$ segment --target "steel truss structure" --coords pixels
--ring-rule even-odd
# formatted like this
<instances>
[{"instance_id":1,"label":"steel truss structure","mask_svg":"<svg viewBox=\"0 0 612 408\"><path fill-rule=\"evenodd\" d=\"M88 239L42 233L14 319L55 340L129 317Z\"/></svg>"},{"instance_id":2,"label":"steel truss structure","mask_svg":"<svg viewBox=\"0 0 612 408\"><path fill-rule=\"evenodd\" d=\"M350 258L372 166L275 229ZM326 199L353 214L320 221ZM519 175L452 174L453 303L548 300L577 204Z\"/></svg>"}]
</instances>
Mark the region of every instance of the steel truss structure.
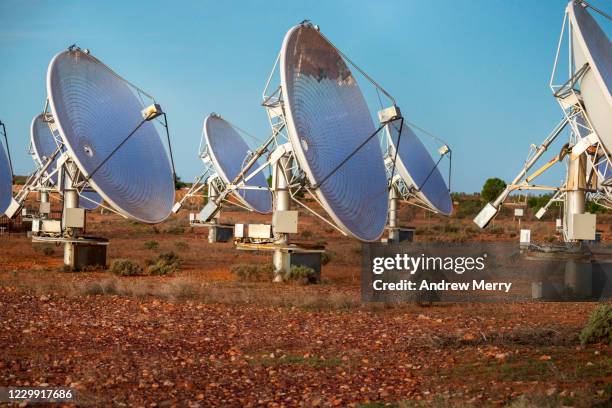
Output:
<instances>
[{"instance_id":1,"label":"steel truss structure","mask_svg":"<svg viewBox=\"0 0 612 408\"><path fill-rule=\"evenodd\" d=\"M558 43L549 85L556 100L559 104L563 113L563 118L537 149L531 149L523 168L515 178L495 200L484 207L473 221L483 229L498 213L502 204L514 190L554 191L554 195L546 205L539 210L536 216L540 220L552 203L561 202L564 206L563 233L565 242L581 241L572 237L568 228L572 215L584 213L585 199L607 208L612 208L612 157L603 144L601 138L593 127L582 98L580 87L580 81L591 68L587 62L581 67L575 67L572 32L568 10L566 10ZM533 184L533 180L561 161L566 163L566 182L559 187ZM532 173L527 174L564 130L569 130L568 141L557 155ZM560 73L559 67L563 56L564 38L567 44L568 77ZM581 6L593 8L585 2L581 2ZM601 10L593 9L608 18Z\"/></svg>"},{"instance_id":2,"label":"steel truss structure","mask_svg":"<svg viewBox=\"0 0 612 408\"><path fill-rule=\"evenodd\" d=\"M194 183L187 193L174 207L172 211L177 212L188 198L197 196L210 198L194 222L198 224L214 224L222 202L229 201L227 197L233 192L239 189L261 188L249 185L249 181L258 173L267 168L272 168L272 182L270 188L273 198L273 212L289 210L292 201L345 236L348 234L336 225L330 218L308 204L302 198L306 192L321 208L325 207L314 192L319 187L311 184L300 166L290 143L287 128L286 109L282 86L280 82L279 64L281 52L275 60L262 92L262 106L266 112L271 133L267 140L250 156L246 158L240 174L229 184L218 182L215 195L201 193L211 180L215 181L219 180L215 173L207 146L203 146L204 137L202 136L199 149L199 156L204 165L203 172L195 178ZM416 187L408 185L397 173L395 165L396 155L392 155L387 146L385 159L389 184L388 188L398 194L390 194L394 198L425 209L436 212L432 207L418 197ZM392 96L336 47L330 42L332 46L346 61L366 78L377 90L388 98L398 113L399 111ZM380 133L388 124L398 121L405 121L401 114L381 121L380 126L366 141L373 137L379 137L386 146L385 137L380 138ZM258 244L287 244L287 234L273 231L273 237L267 242L258 238ZM441 157L436 164L436 168L443 157L451 157L451 150L445 143L440 150ZM251 171L251 169L259 159L265 160L260 166ZM232 204L243 206L233 200ZM449 165L449 184L451 169ZM232 125L237 131L242 130ZM429 137L436 138L426 132ZM301 24L310 24L308 21Z\"/></svg>"},{"instance_id":3,"label":"steel truss structure","mask_svg":"<svg viewBox=\"0 0 612 408\"><path fill-rule=\"evenodd\" d=\"M11 207L11 213L7 212L7 217L12 218L24 204L30 193L39 192L44 201L48 201L50 192L58 194L63 203L63 213L69 208L78 208L80 200L87 200L107 210L126 218L126 216L103 202L99 203L92 200L83 193L90 192L96 192L89 183L92 176L113 156L145 121L154 121L163 127L167 138L172 166L173 176L176 180L169 136L169 129L166 114L161 109L153 97L138 87L122 77L103 64L107 68L118 78L127 84L139 98L144 106L148 106L142 113L143 117L142 122L109 154L101 161L100 165L87 176L82 173L71 157L60 134L50 109L49 99L46 100L42 115L44 121L48 126L56 146L55 152L44 161L34 153L34 148L31 141L28 149L37 169L29 175L21 190L15 197L16 205ZM48 231L41 229L33 233L33 240L38 240L64 242L72 242L77 236L79 232L76 228L67 227L63 218L60 230L55 229ZM38 213L31 216L35 220L42 220L47 218L45 214ZM72 45L69 50L80 49L76 45ZM55 169L50 168L55 160L56 164ZM145 98L150 101L149 106L144 102ZM88 55L89 50L81 50Z\"/></svg>"}]
</instances>

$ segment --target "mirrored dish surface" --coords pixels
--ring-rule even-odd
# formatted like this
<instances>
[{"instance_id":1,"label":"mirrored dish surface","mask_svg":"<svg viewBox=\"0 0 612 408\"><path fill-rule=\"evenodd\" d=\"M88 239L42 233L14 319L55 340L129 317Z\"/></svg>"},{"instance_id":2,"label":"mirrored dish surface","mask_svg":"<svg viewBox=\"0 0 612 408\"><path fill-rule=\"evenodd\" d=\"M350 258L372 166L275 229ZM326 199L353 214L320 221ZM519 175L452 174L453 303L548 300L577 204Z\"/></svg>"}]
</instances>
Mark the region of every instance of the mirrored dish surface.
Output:
<instances>
[{"instance_id":1,"label":"mirrored dish surface","mask_svg":"<svg viewBox=\"0 0 612 408\"><path fill-rule=\"evenodd\" d=\"M109 156L142 121L141 110L146 106L125 81L94 57L77 49L72 51L65 51L55 56L50 64L47 76L47 89L51 109L61 136L70 155L75 161L81 172L87 177ZM175 194L170 160L158 133L152 121L146 121L131 137L90 179L90 184L115 210L128 217L147 223L158 223L167 218L171 211Z\"/></svg>"},{"instance_id":2,"label":"mirrored dish surface","mask_svg":"<svg viewBox=\"0 0 612 408\"><path fill-rule=\"evenodd\" d=\"M452 213L452 202L448 188L439 170L428 151L413 130L405 122L401 129L401 138L399 138L399 150L396 158L400 126L399 120L389 124L386 128L389 138L390 154L392 159L396 157L395 166L399 175L409 187L415 187L415 195L433 209L448 216Z\"/></svg>"},{"instance_id":3,"label":"mirrored dish surface","mask_svg":"<svg viewBox=\"0 0 612 408\"><path fill-rule=\"evenodd\" d=\"M218 116L210 115L205 119L204 128L204 134L215 170L224 183L229 184L238 176L246 162L250 150L247 144L238 132L226 121ZM239 189L235 191L235 196L248 207L260 213L269 213L272 209L272 195L269 189L268 183L263 173L260 172L247 182L247 186L264 188L262 190L250 189ZM260 164L256 163L246 175L247 178Z\"/></svg>"},{"instance_id":4,"label":"mirrored dish surface","mask_svg":"<svg viewBox=\"0 0 612 408\"><path fill-rule=\"evenodd\" d=\"M280 61L281 84L286 107L285 111L289 137L295 156L311 185L320 187L315 191L319 200L338 227L348 234L363 241L376 241L382 234L386 225L388 192L385 169L378 137L374 137L349 160L334 173L334 168L356 150L376 129L363 96L353 75L335 48L313 26L302 25L292 28L286 35L282 47Z\"/></svg>"},{"instance_id":5,"label":"mirrored dish surface","mask_svg":"<svg viewBox=\"0 0 612 408\"><path fill-rule=\"evenodd\" d=\"M0 141L0 216L4 214L13 200L12 185L12 173L7 153L6 146L4 146L4 141Z\"/></svg>"},{"instance_id":6,"label":"mirrored dish surface","mask_svg":"<svg viewBox=\"0 0 612 408\"><path fill-rule=\"evenodd\" d=\"M588 11L581 5L571 1L567 8L572 28L572 34L575 70L579 70L588 62L589 68L580 81L580 90L588 116L593 127L608 152L612 152L612 45L608 37Z\"/></svg>"},{"instance_id":7,"label":"mirrored dish surface","mask_svg":"<svg viewBox=\"0 0 612 408\"><path fill-rule=\"evenodd\" d=\"M42 166L51 158L58 148L58 144L55 139L51 131L47 122L45 122L43 114L40 114L33 119L31 125L31 137L32 149L38 166ZM94 191L82 191L79 203L79 207L89 210L93 210L99 207L102 202L102 197ZM57 186L57 174L54 173L59 154L57 154L47 169L46 175L50 175L50 181Z\"/></svg>"}]
</instances>

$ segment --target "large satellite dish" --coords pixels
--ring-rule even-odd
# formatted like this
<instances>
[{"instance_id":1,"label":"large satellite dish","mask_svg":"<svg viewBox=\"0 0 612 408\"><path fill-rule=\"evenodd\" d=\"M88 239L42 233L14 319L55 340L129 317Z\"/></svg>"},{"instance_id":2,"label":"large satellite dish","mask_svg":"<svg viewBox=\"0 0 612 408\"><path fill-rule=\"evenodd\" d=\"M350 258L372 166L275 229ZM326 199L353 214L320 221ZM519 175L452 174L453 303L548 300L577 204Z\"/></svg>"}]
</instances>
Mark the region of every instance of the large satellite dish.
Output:
<instances>
[{"instance_id":1,"label":"large satellite dish","mask_svg":"<svg viewBox=\"0 0 612 408\"><path fill-rule=\"evenodd\" d=\"M499 211L500 207L512 191L520 190L551 190L555 192L549 202L537 212L536 217L541 219L552 202L563 201L563 238L567 244L594 240L596 235L596 215L587 213L586 200L608 208L612 200L612 158L610 154L612 142L612 46L608 37L587 10L589 8L609 19L609 15L584 1L570 0L566 8L550 82L551 89L563 112L563 118L540 145L531 151L521 171L496 199L485 206L473 221L482 228L486 227ZM533 184L535 179L559 162L565 162L566 178L565 183L558 187ZM570 140L561 147L560 153L529 175L531 169L567 127ZM569 61L569 71L559 67L559 61ZM562 46L566 40L569 46L566 60Z\"/></svg>"},{"instance_id":2,"label":"large satellite dish","mask_svg":"<svg viewBox=\"0 0 612 408\"><path fill-rule=\"evenodd\" d=\"M289 139L299 165L312 185L317 187L316 194L323 207L343 231L363 241L376 241L382 234L386 224L388 195L386 174L380 145L375 137L355 153L360 144L374 133L376 129L363 96L353 75L336 48L327 41L313 25L297 25L286 34L280 54L280 76L285 102L286 118ZM337 165L354 153L353 157L337 169Z\"/></svg>"},{"instance_id":3,"label":"large satellite dish","mask_svg":"<svg viewBox=\"0 0 612 408\"><path fill-rule=\"evenodd\" d=\"M204 134L208 148L215 170L224 183L229 184L240 174L250 154L250 150L247 144L237 131L226 121L217 115L209 115L204 122ZM266 179L260 171L250 179L247 185L261 188L257 189L238 188L233 194L245 205L253 210L263 214L270 213L272 209L272 196ZM250 176L253 170L245 174L244 178Z\"/></svg>"},{"instance_id":4,"label":"large satellite dish","mask_svg":"<svg viewBox=\"0 0 612 408\"><path fill-rule=\"evenodd\" d=\"M589 68L580 79L580 92L591 124L608 152L612 152L612 45L608 37L582 4L573 1L568 4L567 10L572 27L572 41L575 71L579 70L587 63Z\"/></svg>"},{"instance_id":5,"label":"large satellite dish","mask_svg":"<svg viewBox=\"0 0 612 408\"><path fill-rule=\"evenodd\" d=\"M125 216L147 223L157 223L163 221L170 214L175 194L171 163L157 131L150 121L143 121L141 112L145 106L128 83L96 58L77 48L58 53L51 61L47 76L47 92L52 113L67 152L89 184L116 210ZM133 131L132 137L125 141Z\"/></svg>"},{"instance_id":6,"label":"large satellite dish","mask_svg":"<svg viewBox=\"0 0 612 408\"><path fill-rule=\"evenodd\" d=\"M400 176L413 191L412 193L429 207L445 215L450 215L452 211L452 202L448 188L436 164L423 144L411 128L405 122L402 126L396 122L392 122L387 127L391 157L396 159L395 165ZM402 135L399 139L399 150L397 149L400 126Z\"/></svg>"},{"instance_id":7,"label":"large satellite dish","mask_svg":"<svg viewBox=\"0 0 612 408\"><path fill-rule=\"evenodd\" d=\"M56 171L59 154L54 155L60 145L51 131L49 124L45 118L45 114L40 114L33 118L31 125L31 140L32 152L36 161L38 166L42 167L49 159L53 157L53 161L47 168L46 174L54 185L58 184ZM83 199L79 201L79 206L84 209L91 210L97 209L102 202L102 197L94 191L84 191L80 194Z\"/></svg>"},{"instance_id":8,"label":"large satellite dish","mask_svg":"<svg viewBox=\"0 0 612 408\"><path fill-rule=\"evenodd\" d=\"M9 207L13 199L12 186L13 185L12 180L13 175L8 155L3 142L0 140L0 215L3 215Z\"/></svg>"}]
</instances>

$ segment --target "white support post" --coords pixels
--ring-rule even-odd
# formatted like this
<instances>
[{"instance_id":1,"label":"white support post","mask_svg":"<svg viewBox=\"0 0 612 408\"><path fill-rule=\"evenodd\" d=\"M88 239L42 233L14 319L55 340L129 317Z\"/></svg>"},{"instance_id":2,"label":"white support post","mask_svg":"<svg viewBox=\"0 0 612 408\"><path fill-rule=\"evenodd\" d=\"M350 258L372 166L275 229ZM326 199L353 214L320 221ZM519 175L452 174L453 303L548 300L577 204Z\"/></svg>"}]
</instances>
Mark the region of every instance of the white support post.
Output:
<instances>
[{"instance_id":1,"label":"white support post","mask_svg":"<svg viewBox=\"0 0 612 408\"><path fill-rule=\"evenodd\" d=\"M217 227L216 226L220 217L220 213L217 212L210 221L211 226L209 226L209 230L208 239L209 243L213 243L216 242ZM217 199L219 193L215 185L214 178L210 178L207 184L208 190L208 199L209 201Z\"/></svg>"},{"instance_id":2,"label":"white support post","mask_svg":"<svg viewBox=\"0 0 612 408\"><path fill-rule=\"evenodd\" d=\"M586 201L585 191L586 185L586 159L583 154L576 158L568 160L567 182L566 187L567 189L565 197L564 214L564 220L563 224L566 238L570 241L575 241L571 235L573 228L573 215L578 214L584 214Z\"/></svg>"},{"instance_id":3,"label":"white support post","mask_svg":"<svg viewBox=\"0 0 612 408\"><path fill-rule=\"evenodd\" d=\"M79 208L79 196L78 192L74 186L74 178L78 170L75 163L71 160L66 162L64 171L66 172L65 176L64 193L64 215L67 209L75 208ZM65 242L64 247L64 265L68 267L74 267L76 244L69 242ZM74 231L74 238L78 234Z\"/></svg>"},{"instance_id":4,"label":"white support post","mask_svg":"<svg viewBox=\"0 0 612 408\"><path fill-rule=\"evenodd\" d=\"M389 198L388 211L389 242L393 242L395 243L399 242L399 224L398 220L399 216L399 194L396 186L394 184L390 190Z\"/></svg>"},{"instance_id":5,"label":"white support post","mask_svg":"<svg viewBox=\"0 0 612 408\"><path fill-rule=\"evenodd\" d=\"M274 211L285 211L290 210L291 197L289 189L290 171L292 163L292 158L286 154L273 165L273 188L275 199L275 206ZM273 254L274 278L274 282L282 282L284 274L290 266L290 257L289 253L277 247ZM284 233L275 234L275 245L285 246L288 242L288 234Z\"/></svg>"}]
</instances>

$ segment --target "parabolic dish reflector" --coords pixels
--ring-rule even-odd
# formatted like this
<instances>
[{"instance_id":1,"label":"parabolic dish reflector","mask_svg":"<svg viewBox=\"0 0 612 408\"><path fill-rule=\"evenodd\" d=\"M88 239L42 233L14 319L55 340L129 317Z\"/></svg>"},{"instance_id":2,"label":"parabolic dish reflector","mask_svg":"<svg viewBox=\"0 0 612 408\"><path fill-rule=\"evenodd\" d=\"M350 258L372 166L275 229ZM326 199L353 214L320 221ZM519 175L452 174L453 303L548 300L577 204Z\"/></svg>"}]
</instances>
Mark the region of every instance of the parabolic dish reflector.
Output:
<instances>
[{"instance_id":1,"label":"parabolic dish reflector","mask_svg":"<svg viewBox=\"0 0 612 408\"><path fill-rule=\"evenodd\" d=\"M141 110L145 107L130 85L100 61L78 49L61 52L55 56L49 66L47 77L47 90L51 109L66 149L85 177L89 176L125 139L142 121ZM103 166L91 176L89 183L115 210L128 217L147 223L157 223L163 221L170 214L175 195L170 161L159 135L152 122L147 120L133 135Z\"/></svg>"},{"instance_id":2,"label":"parabolic dish reflector","mask_svg":"<svg viewBox=\"0 0 612 408\"><path fill-rule=\"evenodd\" d=\"M583 5L573 1L568 4L568 13L572 27L572 36L575 70L581 69L586 62L590 67L583 76L580 82L580 89L587 114L595 131L608 152L612 152L612 45L608 37Z\"/></svg>"},{"instance_id":3,"label":"parabolic dish reflector","mask_svg":"<svg viewBox=\"0 0 612 408\"><path fill-rule=\"evenodd\" d=\"M240 174L247 159L249 148L247 144L237 131L225 120L217 116L210 115L206 119L204 125L204 134L215 170L224 183L229 184ZM245 184L248 186L261 187L266 190L246 189L239 189L235 191L235 196L248 207L262 214L272 212L272 196L266 179L261 171ZM253 171L249 171L245 177L249 176ZM252 170L260 166L256 164Z\"/></svg>"},{"instance_id":4,"label":"parabolic dish reflector","mask_svg":"<svg viewBox=\"0 0 612 408\"><path fill-rule=\"evenodd\" d=\"M9 161L7 152L4 145L2 141L0 141L0 216L4 214L13 200L12 187L12 172Z\"/></svg>"},{"instance_id":5,"label":"parabolic dish reflector","mask_svg":"<svg viewBox=\"0 0 612 408\"><path fill-rule=\"evenodd\" d=\"M316 191L319 200L334 221L344 232L363 241L376 241L382 234L386 225L388 195L385 169L378 138L374 137L349 160L336 171L332 171L376 130L366 103L355 79L338 51L311 25L300 25L293 28L286 34L281 51L280 71L289 139L298 162L311 184L319 187Z\"/></svg>"},{"instance_id":6,"label":"parabolic dish reflector","mask_svg":"<svg viewBox=\"0 0 612 408\"><path fill-rule=\"evenodd\" d=\"M52 157L58 147L58 145L55 140L47 122L45 122L43 114L40 114L32 120L31 127L31 139L33 152L40 165L44 165L50 157ZM79 199L79 207L89 210L94 210L102 203L102 197L95 192L89 191L84 191L80 194L86 198ZM60 154L57 154L54 159L47 169L47 175L51 174L50 181L57 186L57 174L53 174L56 168L56 164Z\"/></svg>"},{"instance_id":7,"label":"parabolic dish reflector","mask_svg":"<svg viewBox=\"0 0 612 408\"><path fill-rule=\"evenodd\" d=\"M401 138L399 138L399 152L397 148L400 123L394 122L388 125L390 152L392 158L397 157L395 165L399 175L409 187L413 186L416 190L417 197L442 214L448 215L452 214L452 201L446 184L430 154L417 136L408 125L404 123L401 130Z\"/></svg>"}]
</instances>

